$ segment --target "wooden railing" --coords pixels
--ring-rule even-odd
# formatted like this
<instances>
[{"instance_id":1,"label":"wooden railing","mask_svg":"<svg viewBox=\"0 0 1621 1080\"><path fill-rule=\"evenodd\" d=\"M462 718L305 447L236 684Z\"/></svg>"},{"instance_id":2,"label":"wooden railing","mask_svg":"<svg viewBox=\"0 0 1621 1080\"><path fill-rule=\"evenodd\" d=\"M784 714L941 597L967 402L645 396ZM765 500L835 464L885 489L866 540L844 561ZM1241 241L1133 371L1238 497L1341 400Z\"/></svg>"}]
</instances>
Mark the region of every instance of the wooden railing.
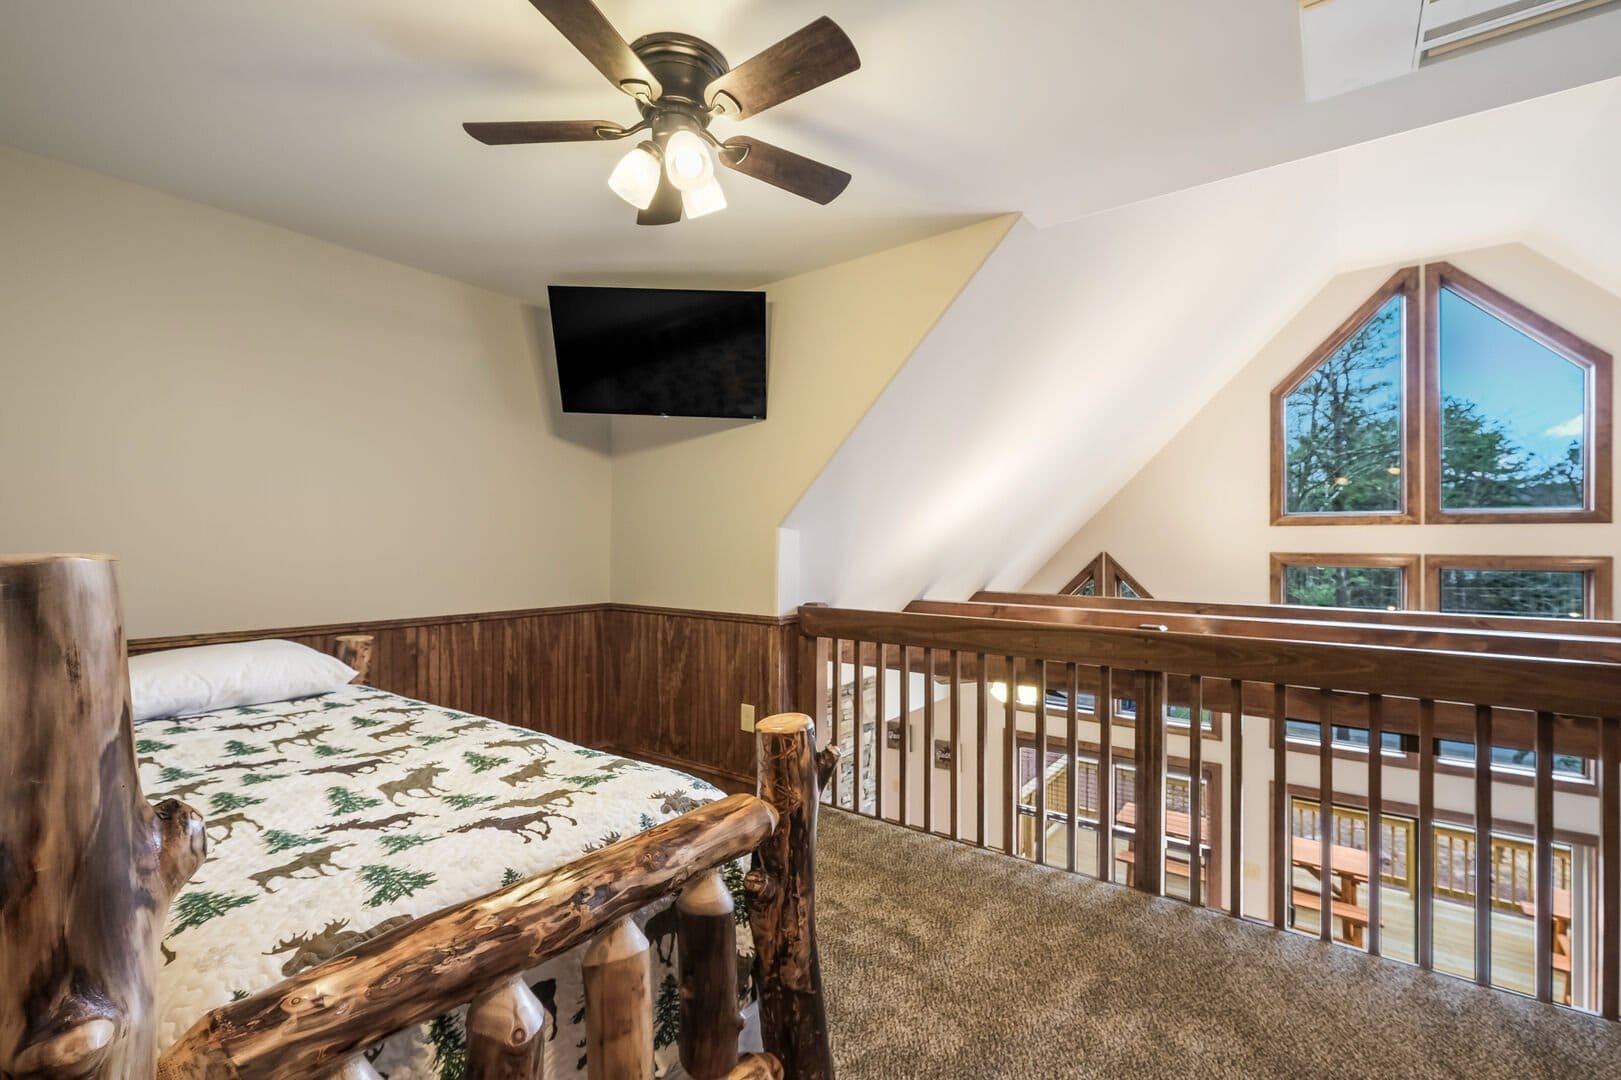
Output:
<instances>
[{"instance_id":1,"label":"wooden railing","mask_svg":"<svg viewBox=\"0 0 1621 1080\"><path fill-rule=\"evenodd\" d=\"M1534 895L1527 907L1534 937L1530 991L1544 1001L1570 998L1614 1020L1621 1005L1621 675L1621 641L1614 626L1534 620L1389 619L1365 622L1280 608L1199 610L1158 601L1013 596L965 604L920 603L903 613L801 608L800 702L848 753L825 795L835 806L1026 858L1288 928L1299 911L1316 919L1316 935L1382 953L1388 912L1382 911L1383 812L1403 813L1417 822L1411 955L1422 968L1467 966L1482 985L1492 985L1493 903L1474 903L1461 924L1473 937L1437 965L1436 831L1439 823L1470 833L1474 880L1493 880L1492 827L1526 808ZM1576 888L1554 895L1555 783L1567 816L1578 803L1591 820L1559 822L1559 828L1591 828L1591 864ZM1291 837L1291 792L1306 792L1335 814L1354 812L1365 818L1360 849L1335 844L1332 823L1309 843ZM1494 747L1530 751L1535 765L1521 778L1490 767L1465 772L1438 749L1443 740L1473 747L1476 761L1489 762ZM1134 767L1133 795L1117 800L1113 768L1098 768L1083 801L1080 768L1090 760ZM1555 777L1556 754L1589 763L1585 777ZM1221 792L1213 808L1198 778L1219 775ZM1583 941L1572 963L1570 926L1574 918ZM1403 752L1367 753L1399 736ZM1167 805L1167 777L1175 780L1179 809ZM1452 906L1443 931L1459 933Z\"/></svg>"},{"instance_id":2,"label":"wooden railing","mask_svg":"<svg viewBox=\"0 0 1621 1080\"><path fill-rule=\"evenodd\" d=\"M271 987L209 1012L158 1057L152 987L161 925L170 902L204 857L203 821L195 811L173 800L152 807L142 798L136 773L123 635L112 562L102 557L0 558L0 807L0 1077L186 1078L376 1078L363 1051L385 1037L467 1005L468 1075L475 1080L541 1080L544 1013L522 974L584 942L588 1076L593 1080L650 1080L654 1064L648 942L632 917L650 903L675 895L680 982L679 1057L696 1080L785 1077L833 1080L815 932L814 843L820 774L835 759L814 754L812 720L796 713L770 717L757 724L760 797L735 794L548 872L420 918ZM735 913L720 868L755 852L759 859L744 879L755 946L764 1052L740 1057ZM341 641L346 658L364 667L366 641Z\"/></svg>"}]
</instances>

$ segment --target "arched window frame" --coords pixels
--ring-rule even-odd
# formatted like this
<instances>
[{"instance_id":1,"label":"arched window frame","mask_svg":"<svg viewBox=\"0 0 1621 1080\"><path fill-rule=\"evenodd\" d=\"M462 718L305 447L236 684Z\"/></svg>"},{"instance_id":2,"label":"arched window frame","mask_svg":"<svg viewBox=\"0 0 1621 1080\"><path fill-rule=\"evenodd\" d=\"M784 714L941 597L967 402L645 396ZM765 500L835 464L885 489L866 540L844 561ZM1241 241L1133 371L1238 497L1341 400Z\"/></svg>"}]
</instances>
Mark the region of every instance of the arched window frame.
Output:
<instances>
[{"instance_id":1,"label":"arched window frame","mask_svg":"<svg viewBox=\"0 0 1621 1080\"><path fill-rule=\"evenodd\" d=\"M1421 494L1419 471L1422 416L1416 400L1422 385L1420 317L1420 267L1412 266L1398 271L1357 309L1271 392L1271 516L1273 525L1325 525L1415 524L1420 520ZM1286 450L1285 407L1287 398L1326 360L1351 339L1395 295L1403 298L1401 417L1402 473L1402 507L1399 511L1371 513L1288 513L1285 498L1285 460Z\"/></svg>"},{"instance_id":2,"label":"arched window frame","mask_svg":"<svg viewBox=\"0 0 1621 1080\"><path fill-rule=\"evenodd\" d=\"M1612 518L1612 357L1607 353L1449 263L1442 262L1425 266L1424 461L1424 521L1434 524L1611 522ZM1444 287L1590 373L1584 410L1591 421L1589 437L1585 440L1585 507L1579 510L1552 509L1443 510L1441 501L1440 293Z\"/></svg>"},{"instance_id":3,"label":"arched window frame","mask_svg":"<svg viewBox=\"0 0 1621 1080\"><path fill-rule=\"evenodd\" d=\"M1612 355L1446 262L1403 268L1392 276L1271 391L1270 508L1272 525L1363 525L1612 522ZM1584 509L1510 509L1445 511L1441 507L1440 289L1448 289L1589 372L1587 414L1592 420L1585 461L1587 488ZM1402 295L1404 312L1401 402L1402 504L1400 511L1369 513L1287 513L1285 500L1286 456L1285 406L1288 397L1329 357L1347 343L1393 296Z\"/></svg>"}]
</instances>

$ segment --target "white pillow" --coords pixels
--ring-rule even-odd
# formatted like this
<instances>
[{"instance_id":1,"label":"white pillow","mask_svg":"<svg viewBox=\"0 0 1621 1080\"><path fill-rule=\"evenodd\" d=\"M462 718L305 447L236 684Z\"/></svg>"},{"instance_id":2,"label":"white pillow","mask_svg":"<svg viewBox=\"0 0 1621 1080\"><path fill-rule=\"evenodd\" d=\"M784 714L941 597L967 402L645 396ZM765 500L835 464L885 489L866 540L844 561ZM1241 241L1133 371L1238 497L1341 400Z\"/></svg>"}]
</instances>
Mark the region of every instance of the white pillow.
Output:
<instances>
[{"instance_id":1,"label":"white pillow","mask_svg":"<svg viewBox=\"0 0 1621 1080\"><path fill-rule=\"evenodd\" d=\"M128 661L134 721L199 714L232 707L282 701L330 692L350 682L358 673L338 659L297 643L284 640L260 640L245 642L184 648L137 655Z\"/></svg>"}]
</instances>

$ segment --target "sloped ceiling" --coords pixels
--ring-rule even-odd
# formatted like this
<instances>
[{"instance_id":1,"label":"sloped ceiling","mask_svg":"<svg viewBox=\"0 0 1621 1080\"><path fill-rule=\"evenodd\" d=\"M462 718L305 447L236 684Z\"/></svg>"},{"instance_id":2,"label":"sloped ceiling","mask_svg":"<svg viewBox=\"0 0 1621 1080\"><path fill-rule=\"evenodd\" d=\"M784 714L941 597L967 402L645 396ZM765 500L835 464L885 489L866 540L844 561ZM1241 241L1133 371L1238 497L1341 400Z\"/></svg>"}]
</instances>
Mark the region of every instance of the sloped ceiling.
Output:
<instances>
[{"instance_id":1,"label":"sloped ceiling","mask_svg":"<svg viewBox=\"0 0 1621 1080\"><path fill-rule=\"evenodd\" d=\"M233 3L216 0L65 0L7 4L0 42L0 142L534 301L549 282L759 285L1013 210L1043 226L1413 127L1621 74L1621 8L1555 27L1324 102L1303 99L1297 1L1122 3L1117 0L881 0L598 0L625 36L678 28L712 40L736 63L824 13L848 29L864 60L861 71L746 123L740 130L852 171L848 193L825 209L740 177L724 176L731 210L672 228L640 229L604 182L622 147L595 145L487 148L459 130L464 119L629 119L634 111L525 0L349 0L342 3Z\"/></svg>"},{"instance_id":2,"label":"sloped ceiling","mask_svg":"<svg viewBox=\"0 0 1621 1080\"><path fill-rule=\"evenodd\" d=\"M890 608L920 596L958 598L980 587L1017 588L1112 495L1333 275L1354 268L1521 239L1621 293L1621 82L1613 80L1313 157L1048 228L1023 220L1010 232L786 519L798 542L801 596L780 599ZM1188 507L1188 542L1199 543L1197 507Z\"/></svg>"}]
</instances>

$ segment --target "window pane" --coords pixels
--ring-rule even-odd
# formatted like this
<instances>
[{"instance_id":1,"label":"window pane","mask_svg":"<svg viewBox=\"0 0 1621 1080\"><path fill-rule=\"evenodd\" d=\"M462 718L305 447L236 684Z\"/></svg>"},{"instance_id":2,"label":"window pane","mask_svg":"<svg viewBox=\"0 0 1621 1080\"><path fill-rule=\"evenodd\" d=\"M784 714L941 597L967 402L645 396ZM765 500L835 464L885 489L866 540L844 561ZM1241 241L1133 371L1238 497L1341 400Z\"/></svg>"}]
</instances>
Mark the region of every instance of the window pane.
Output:
<instances>
[{"instance_id":1,"label":"window pane","mask_svg":"<svg viewBox=\"0 0 1621 1080\"><path fill-rule=\"evenodd\" d=\"M1088 578L1074 591L1073 595L1087 597L1095 595L1096 589L1094 578Z\"/></svg>"},{"instance_id":2,"label":"window pane","mask_svg":"<svg viewBox=\"0 0 1621 1080\"><path fill-rule=\"evenodd\" d=\"M1534 751L1526 749L1498 746L1492 746L1492 759L1494 768L1506 768L1534 772L1536 759ZM1476 755L1474 743L1446 740L1437 740L1439 757L1444 760L1473 763ZM1556 753L1553 757L1553 773L1583 778L1587 775L1586 760L1580 756Z\"/></svg>"},{"instance_id":3,"label":"window pane","mask_svg":"<svg viewBox=\"0 0 1621 1080\"><path fill-rule=\"evenodd\" d=\"M1551 617L1586 618L1586 574L1581 571L1443 568L1440 572L1440 610L1444 612Z\"/></svg>"},{"instance_id":4,"label":"window pane","mask_svg":"<svg viewBox=\"0 0 1621 1080\"><path fill-rule=\"evenodd\" d=\"M1404 298L1396 295L1285 398L1285 513L1396 513L1402 510L1401 400Z\"/></svg>"},{"instance_id":5,"label":"window pane","mask_svg":"<svg viewBox=\"0 0 1621 1080\"><path fill-rule=\"evenodd\" d=\"M1359 567L1288 565L1284 567L1283 598L1284 604L1392 610L1402 607L1403 571L1401 567Z\"/></svg>"},{"instance_id":6,"label":"window pane","mask_svg":"<svg viewBox=\"0 0 1621 1080\"><path fill-rule=\"evenodd\" d=\"M1124 580L1117 580L1116 586L1117 596L1125 598L1141 599L1140 595Z\"/></svg>"},{"instance_id":7,"label":"window pane","mask_svg":"<svg viewBox=\"0 0 1621 1080\"><path fill-rule=\"evenodd\" d=\"M1440 382L1442 401L1441 491L1442 509L1583 509L1586 503L1584 462L1587 433L1587 369L1567 359L1447 288L1440 291Z\"/></svg>"}]
</instances>

